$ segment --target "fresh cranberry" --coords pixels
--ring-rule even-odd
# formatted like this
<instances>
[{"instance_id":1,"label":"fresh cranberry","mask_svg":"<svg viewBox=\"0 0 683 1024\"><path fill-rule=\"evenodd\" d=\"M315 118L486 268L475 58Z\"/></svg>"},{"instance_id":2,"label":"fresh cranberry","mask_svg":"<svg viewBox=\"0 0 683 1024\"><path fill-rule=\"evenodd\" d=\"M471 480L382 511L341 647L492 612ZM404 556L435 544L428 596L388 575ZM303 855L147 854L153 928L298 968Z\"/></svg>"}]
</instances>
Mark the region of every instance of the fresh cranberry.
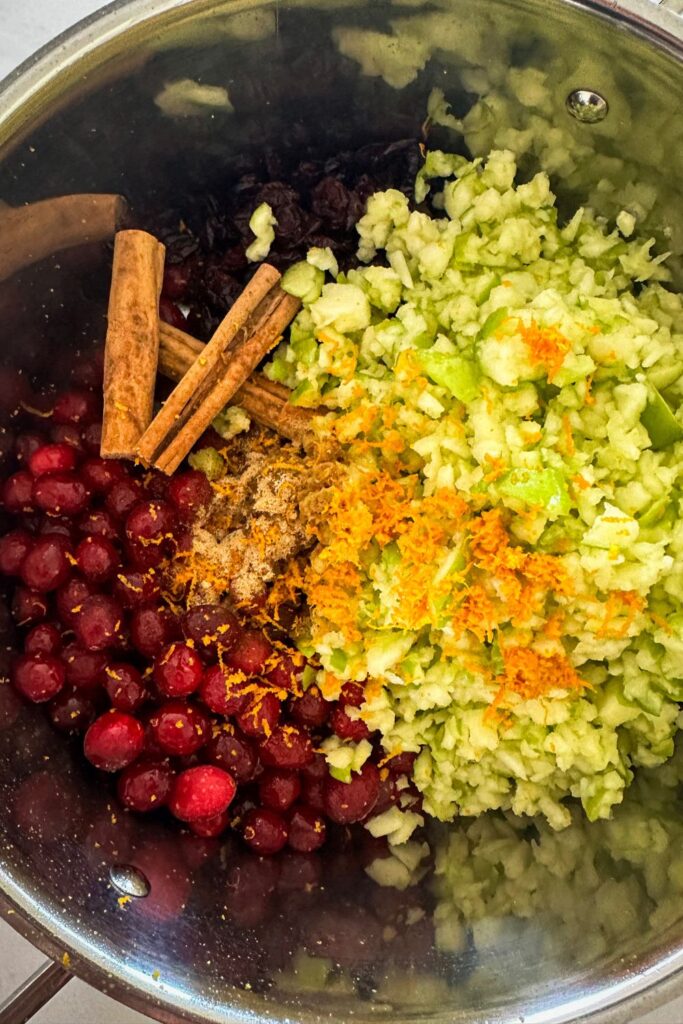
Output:
<instances>
[{"instance_id":1,"label":"fresh cranberry","mask_svg":"<svg viewBox=\"0 0 683 1024\"><path fill-rule=\"evenodd\" d=\"M118 573L113 585L113 594L126 608L135 608L144 604L148 604L158 601L161 595L161 586L159 576L152 569L145 573L130 571Z\"/></svg>"},{"instance_id":2,"label":"fresh cranberry","mask_svg":"<svg viewBox=\"0 0 683 1024\"><path fill-rule=\"evenodd\" d=\"M170 794L174 776L172 769L167 761L140 761L126 767L119 777L117 785L117 795L122 804L131 810L141 813L152 811L165 805Z\"/></svg>"},{"instance_id":3,"label":"fresh cranberry","mask_svg":"<svg viewBox=\"0 0 683 1024\"><path fill-rule=\"evenodd\" d=\"M83 462L80 468L80 472L84 481L93 493L105 494L117 483L128 478L128 473L123 464L115 460L107 460L97 457L90 457Z\"/></svg>"},{"instance_id":4,"label":"fresh cranberry","mask_svg":"<svg viewBox=\"0 0 683 1024\"><path fill-rule=\"evenodd\" d=\"M314 730L319 728L325 724L329 717L331 705L325 700L317 686L312 685L302 696L293 700L291 705L290 712L292 719L298 724L308 729Z\"/></svg>"},{"instance_id":5,"label":"fresh cranberry","mask_svg":"<svg viewBox=\"0 0 683 1024\"><path fill-rule=\"evenodd\" d=\"M159 312L160 319L171 326L181 330L187 330L188 324L187 319L179 307L164 295L160 297Z\"/></svg>"},{"instance_id":6,"label":"fresh cranberry","mask_svg":"<svg viewBox=\"0 0 683 1024\"><path fill-rule=\"evenodd\" d=\"M76 618L82 608L84 601L94 593L94 589L92 585L80 577L72 576L56 592L56 604L59 617L65 626L72 628Z\"/></svg>"},{"instance_id":7,"label":"fresh cranberry","mask_svg":"<svg viewBox=\"0 0 683 1024\"><path fill-rule=\"evenodd\" d=\"M0 573L9 576L19 575L22 562L30 550L33 544L33 539L27 531L22 529L15 529L4 535L0 540Z\"/></svg>"},{"instance_id":8,"label":"fresh cranberry","mask_svg":"<svg viewBox=\"0 0 683 1024\"><path fill-rule=\"evenodd\" d=\"M32 511L34 507L33 496L34 476L27 470L19 470L4 481L0 495L2 505L8 513L13 514Z\"/></svg>"},{"instance_id":9,"label":"fresh cranberry","mask_svg":"<svg viewBox=\"0 0 683 1024\"><path fill-rule=\"evenodd\" d=\"M111 487L105 499L105 508L114 519L122 520L126 518L135 506L144 496L144 488L139 480L131 478L122 480Z\"/></svg>"},{"instance_id":10,"label":"fresh cranberry","mask_svg":"<svg viewBox=\"0 0 683 1024\"><path fill-rule=\"evenodd\" d=\"M73 424L82 426L97 421L100 415L99 404L96 398L90 391L73 391L62 393L55 401L52 416L54 422L60 424Z\"/></svg>"},{"instance_id":11,"label":"fresh cranberry","mask_svg":"<svg viewBox=\"0 0 683 1024\"><path fill-rule=\"evenodd\" d=\"M70 573L69 546L65 539L57 535L37 538L24 560L21 567L21 576L26 586L39 592L45 593L55 589L65 582Z\"/></svg>"},{"instance_id":12,"label":"fresh cranberry","mask_svg":"<svg viewBox=\"0 0 683 1024\"><path fill-rule=\"evenodd\" d=\"M95 718L96 710L93 701L87 696L74 689L65 687L48 705L48 715L53 726L62 733L83 733Z\"/></svg>"},{"instance_id":13,"label":"fresh cranberry","mask_svg":"<svg viewBox=\"0 0 683 1024\"><path fill-rule=\"evenodd\" d=\"M145 546L150 545L162 545L173 531L176 525L176 517L172 506L167 502L160 500L139 501L134 507L126 518L125 530L127 538L133 543L141 543Z\"/></svg>"},{"instance_id":14,"label":"fresh cranberry","mask_svg":"<svg viewBox=\"0 0 683 1024\"><path fill-rule=\"evenodd\" d=\"M80 690L93 691L100 687L104 679L104 673L107 663L106 656L101 652L86 651L76 643L71 643L62 651L62 658L65 668L67 682L72 686Z\"/></svg>"},{"instance_id":15,"label":"fresh cranberry","mask_svg":"<svg viewBox=\"0 0 683 1024\"><path fill-rule=\"evenodd\" d=\"M238 714L237 723L243 733L250 737L263 739L272 734L280 718L281 706L277 697L270 691L262 691L251 696L248 704L243 711Z\"/></svg>"},{"instance_id":16,"label":"fresh cranberry","mask_svg":"<svg viewBox=\"0 0 683 1024\"><path fill-rule=\"evenodd\" d=\"M75 556L78 568L85 578L94 583L101 583L111 578L119 566L119 555L112 542L102 536L90 535L83 539L76 549Z\"/></svg>"},{"instance_id":17,"label":"fresh cranberry","mask_svg":"<svg viewBox=\"0 0 683 1024\"><path fill-rule=\"evenodd\" d=\"M213 490L210 483L204 473L196 470L190 470L176 474L171 480L168 487L168 498L183 521L191 521L201 509L209 504L213 496Z\"/></svg>"},{"instance_id":18,"label":"fresh cranberry","mask_svg":"<svg viewBox=\"0 0 683 1024\"><path fill-rule=\"evenodd\" d=\"M29 654L42 654L55 655L59 654L62 644L62 639L59 631L56 626L50 623L40 623L33 627L26 637L24 643L24 653Z\"/></svg>"},{"instance_id":19,"label":"fresh cranberry","mask_svg":"<svg viewBox=\"0 0 683 1024\"><path fill-rule=\"evenodd\" d=\"M102 423L98 421L90 424L85 427L82 432L83 446L90 454L98 455L101 447Z\"/></svg>"},{"instance_id":20,"label":"fresh cranberry","mask_svg":"<svg viewBox=\"0 0 683 1024\"><path fill-rule=\"evenodd\" d=\"M342 686L339 698L339 703L342 707L349 706L359 708L365 701L365 695L363 687L359 683L353 682L347 682Z\"/></svg>"},{"instance_id":21,"label":"fresh cranberry","mask_svg":"<svg viewBox=\"0 0 683 1024\"><path fill-rule=\"evenodd\" d=\"M121 711L132 713L136 711L144 704L148 697L148 692L138 669L126 662L108 664L104 670L104 685L113 707Z\"/></svg>"},{"instance_id":22,"label":"fresh cranberry","mask_svg":"<svg viewBox=\"0 0 683 1024\"><path fill-rule=\"evenodd\" d=\"M78 527L80 532L88 536L100 536L110 541L114 541L118 540L118 531L114 520L110 513L102 509L96 509L87 512L79 521Z\"/></svg>"},{"instance_id":23,"label":"fresh cranberry","mask_svg":"<svg viewBox=\"0 0 683 1024\"><path fill-rule=\"evenodd\" d=\"M188 610L183 617L182 624L184 636L193 641L197 651L210 659L215 659L218 655L230 650L241 634L241 628L235 615L223 606L206 604L196 606Z\"/></svg>"},{"instance_id":24,"label":"fresh cranberry","mask_svg":"<svg viewBox=\"0 0 683 1024\"><path fill-rule=\"evenodd\" d=\"M17 625L27 625L41 621L48 614L48 602L43 594L23 586L16 586L12 601L12 616Z\"/></svg>"},{"instance_id":25,"label":"fresh cranberry","mask_svg":"<svg viewBox=\"0 0 683 1024\"><path fill-rule=\"evenodd\" d=\"M210 710L219 715L227 717L235 715L244 710L249 700L249 695L244 692L245 678L242 673L235 672L226 667L217 664L208 667L204 672L199 689L199 696L202 701Z\"/></svg>"},{"instance_id":26,"label":"fresh cranberry","mask_svg":"<svg viewBox=\"0 0 683 1024\"><path fill-rule=\"evenodd\" d=\"M191 551L193 544L193 533L191 529L181 524L179 528L177 528L175 535L176 554L179 555L188 553Z\"/></svg>"},{"instance_id":27,"label":"fresh cranberry","mask_svg":"<svg viewBox=\"0 0 683 1024\"><path fill-rule=\"evenodd\" d=\"M154 679L159 692L166 697L181 697L188 696L198 688L202 678L203 665L199 656L189 645L181 643L173 643L157 656L154 667Z\"/></svg>"},{"instance_id":28,"label":"fresh cranberry","mask_svg":"<svg viewBox=\"0 0 683 1024\"><path fill-rule=\"evenodd\" d=\"M418 755L414 752L407 752L407 751L396 755L386 762L386 766L391 773L396 776L407 775L411 775L412 773L415 761Z\"/></svg>"},{"instance_id":29,"label":"fresh cranberry","mask_svg":"<svg viewBox=\"0 0 683 1024\"><path fill-rule=\"evenodd\" d=\"M265 678L275 687L290 692L301 692L300 685L304 659L301 655L279 654L275 665L267 671Z\"/></svg>"},{"instance_id":30,"label":"fresh cranberry","mask_svg":"<svg viewBox=\"0 0 683 1024\"><path fill-rule=\"evenodd\" d=\"M342 739L358 742L371 736L370 730L365 722L361 719L351 718L343 706L337 706L332 712L330 719L330 725L334 733Z\"/></svg>"},{"instance_id":31,"label":"fresh cranberry","mask_svg":"<svg viewBox=\"0 0 683 1024\"><path fill-rule=\"evenodd\" d=\"M96 767L104 771L114 772L126 767L138 758L144 746L144 730L142 724L132 716L113 709L100 716L89 728L84 738L84 752L87 759Z\"/></svg>"},{"instance_id":32,"label":"fresh cranberry","mask_svg":"<svg viewBox=\"0 0 683 1024\"><path fill-rule=\"evenodd\" d=\"M395 778L386 769L380 770L380 781L377 801L373 810L373 814L377 815L383 813L399 802L400 794L397 788Z\"/></svg>"},{"instance_id":33,"label":"fresh cranberry","mask_svg":"<svg viewBox=\"0 0 683 1024\"><path fill-rule=\"evenodd\" d=\"M94 595L85 599L79 612L76 616L74 622L74 629L77 639L86 650L93 651L100 651L112 648L120 644L122 635L121 630L123 611L119 603L113 598L103 595Z\"/></svg>"},{"instance_id":34,"label":"fresh cranberry","mask_svg":"<svg viewBox=\"0 0 683 1024\"><path fill-rule=\"evenodd\" d=\"M15 440L14 445L14 451L17 461L24 465L28 465L30 457L35 451L45 444L45 438L38 433L26 432L18 435Z\"/></svg>"},{"instance_id":35,"label":"fresh cranberry","mask_svg":"<svg viewBox=\"0 0 683 1024\"><path fill-rule=\"evenodd\" d=\"M243 736L235 732L226 730L219 732L210 739L206 749L206 757L213 764L226 770L235 778L238 783L245 783L252 780L255 776L258 764L258 757L254 746Z\"/></svg>"},{"instance_id":36,"label":"fresh cranberry","mask_svg":"<svg viewBox=\"0 0 683 1024\"><path fill-rule=\"evenodd\" d=\"M162 295L173 301L183 299L186 294L190 281L192 270L192 264L186 261L182 263L170 264L165 267L162 288Z\"/></svg>"},{"instance_id":37,"label":"fresh cranberry","mask_svg":"<svg viewBox=\"0 0 683 1024\"><path fill-rule=\"evenodd\" d=\"M325 809L324 789L325 787L323 779L311 778L304 776L302 778L302 798L308 806L312 807L317 812L323 813Z\"/></svg>"},{"instance_id":38,"label":"fresh cranberry","mask_svg":"<svg viewBox=\"0 0 683 1024\"><path fill-rule=\"evenodd\" d=\"M81 478L74 473L68 472L56 472L37 479L33 487L33 500L37 507L50 514L72 516L76 515L84 511L90 501L90 491Z\"/></svg>"},{"instance_id":39,"label":"fresh cranberry","mask_svg":"<svg viewBox=\"0 0 683 1024\"><path fill-rule=\"evenodd\" d=\"M55 472L68 472L76 468L77 460L77 455L73 446L65 443L54 443L43 445L31 454L28 461L29 470L36 478L45 474Z\"/></svg>"},{"instance_id":40,"label":"fresh cranberry","mask_svg":"<svg viewBox=\"0 0 683 1024\"><path fill-rule=\"evenodd\" d=\"M290 724L273 728L271 733L260 746L260 756L263 763L268 766L296 770L300 769L313 760L314 752L310 736L298 727Z\"/></svg>"},{"instance_id":41,"label":"fresh cranberry","mask_svg":"<svg viewBox=\"0 0 683 1024\"><path fill-rule=\"evenodd\" d=\"M124 544L125 560L133 570L144 573L160 568L167 555L167 549L165 545L158 545L132 541L126 538Z\"/></svg>"},{"instance_id":42,"label":"fresh cranberry","mask_svg":"<svg viewBox=\"0 0 683 1024\"><path fill-rule=\"evenodd\" d=\"M301 792L301 780L295 772L278 769L267 769L259 779L259 800L265 806L280 813L288 810L298 798Z\"/></svg>"},{"instance_id":43,"label":"fresh cranberry","mask_svg":"<svg viewBox=\"0 0 683 1024\"><path fill-rule=\"evenodd\" d=\"M145 607L135 608L132 615L130 626L132 643L141 654L149 658L155 658L175 637L177 633L177 621L167 608Z\"/></svg>"},{"instance_id":44,"label":"fresh cranberry","mask_svg":"<svg viewBox=\"0 0 683 1024\"><path fill-rule=\"evenodd\" d=\"M360 772L352 774L351 781L346 784L329 776L325 783L324 798L327 817L338 824L348 824L365 819L372 811L378 799L380 784L379 772L376 766L370 762L366 762Z\"/></svg>"},{"instance_id":45,"label":"fresh cranberry","mask_svg":"<svg viewBox=\"0 0 683 1024\"><path fill-rule=\"evenodd\" d=\"M35 703L45 702L55 697L63 687L65 680L65 673L63 664L57 657L39 653L20 656L14 663L11 675L13 684L16 690L29 700Z\"/></svg>"},{"instance_id":46,"label":"fresh cranberry","mask_svg":"<svg viewBox=\"0 0 683 1024\"><path fill-rule=\"evenodd\" d=\"M54 424L50 431L50 438L53 443L59 445L65 444L72 448L77 456L82 455L84 448L81 431L75 426L67 424Z\"/></svg>"},{"instance_id":47,"label":"fresh cranberry","mask_svg":"<svg viewBox=\"0 0 683 1024\"><path fill-rule=\"evenodd\" d=\"M138 715L143 723L145 730L145 739L144 754L152 759L164 759L168 754L158 743L154 726L156 722L156 708L139 710Z\"/></svg>"},{"instance_id":48,"label":"fresh cranberry","mask_svg":"<svg viewBox=\"0 0 683 1024\"><path fill-rule=\"evenodd\" d=\"M252 629L245 629L226 657L226 661L230 666L243 672L247 675L262 675L266 669L268 661L273 657L273 648L262 632Z\"/></svg>"},{"instance_id":49,"label":"fresh cranberry","mask_svg":"<svg viewBox=\"0 0 683 1024\"><path fill-rule=\"evenodd\" d=\"M200 765L180 773L174 781L169 802L170 811L182 821L193 821L215 817L225 812L232 801L236 791L236 784L231 775L215 765Z\"/></svg>"},{"instance_id":50,"label":"fresh cranberry","mask_svg":"<svg viewBox=\"0 0 683 1024\"><path fill-rule=\"evenodd\" d=\"M201 819L189 822L189 826L191 830L196 836L206 838L214 838L223 834L229 826L231 818L231 812L227 809L222 813L210 818Z\"/></svg>"},{"instance_id":51,"label":"fresh cranberry","mask_svg":"<svg viewBox=\"0 0 683 1024\"><path fill-rule=\"evenodd\" d=\"M224 445L224 440L211 425L202 434L194 446L194 451L200 451L208 447L219 449Z\"/></svg>"},{"instance_id":52,"label":"fresh cranberry","mask_svg":"<svg viewBox=\"0 0 683 1024\"><path fill-rule=\"evenodd\" d=\"M150 726L153 739L164 752L170 755L180 756L192 754L204 746L210 738L210 723L208 718L199 708L184 701L176 700L161 705L150 718Z\"/></svg>"},{"instance_id":53,"label":"fresh cranberry","mask_svg":"<svg viewBox=\"0 0 683 1024\"><path fill-rule=\"evenodd\" d=\"M286 845L288 837L288 831L286 822L278 813L266 808L256 808L247 812L242 823L242 833L244 840L253 851L262 856L268 856L276 854Z\"/></svg>"},{"instance_id":54,"label":"fresh cranberry","mask_svg":"<svg viewBox=\"0 0 683 1024\"><path fill-rule=\"evenodd\" d=\"M324 819L314 808L301 804L296 804L292 809L288 817L289 830L288 837L288 843L291 848L302 853L310 853L318 849L324 844L326 837L326 825Z\"/></svg>"},{"instance_id":55,"label":"fresh cranberry","mask_svg":"<svg viewBox=\"0 0 683 1024\"><path fill-rule=\"evenodd\" d=\"M143 479L146 495L151 498L165 501L167 497L167 493L170 481L169 477L163 473L154 469L150 469L146 473Z\"/></svg>"},{"instance_id":56,"label":"fresh cranberry","mask_svg":"<svg viewBox=\"0 0 683 1024\"><path fill-rule=\"evenodd\" d=\"M207 861L211 860L221 852L221 844L217 843L215 836L219 834L217 830L220 825L219 818L229 824L230 818L230 813L226 812L213 819L208 819L189 824L190 832L186 833L182 832L174 837L179 845L183 859L191 871L196 871L204 865ZM226 855L228 852L228 848L226 843ZM221 833L225 828L220 828Z\"/></svg>"},{"instance_id":57,"label":"fresh cranberry","mask_svg":"<svg viewBox=\"0 0 683 1024\"><path fill-rule=\"evenodd\" d=\"M316 752L312 760L305 766L301 770L302 778L307 779L322 781L328 776L328 766L325 756L320 752Z\"/></svg>"}]
</instances>

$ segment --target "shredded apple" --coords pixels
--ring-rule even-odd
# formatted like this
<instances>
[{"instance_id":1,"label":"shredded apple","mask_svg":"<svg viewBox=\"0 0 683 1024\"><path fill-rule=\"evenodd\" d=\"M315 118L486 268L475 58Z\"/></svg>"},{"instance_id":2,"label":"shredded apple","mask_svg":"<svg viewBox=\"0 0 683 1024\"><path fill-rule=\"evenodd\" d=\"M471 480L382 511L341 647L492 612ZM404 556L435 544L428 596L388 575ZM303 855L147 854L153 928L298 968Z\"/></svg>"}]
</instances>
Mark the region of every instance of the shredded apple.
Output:
<instances>
[{"instance_id":1,"label":"shredded apple","mask_svg":"<svg viewBox=\"0 0 683 1024\"><path fill-rule=\"evenodd\" d=\"M446 490L421 498L415 478L395 479L381 472L347 473L340 484L329 487L319 512L307 527L321 544L304 575L303 584L312 615L314 632L335 629L351 644L360 638L364 558L373 542L384 548L395 542L399 557L394 569L392 622L412 631L424 627L449 628L456 639L468 633L480 643L491 643L498 628L509 622L520 627L539 617L538 630L548 637L556 632L557 614L552 601L572 594L572 582L559 556L529 551L512 542L502 510L496 509L475 513L460 496ZM499 682L502 692L538 696L558 688L580 689L583 683L563 655L542 656L532 653L521 663L521 648L502 652L507 669ZM444 573L443 569L455 545L462 554ZM501 704L501 692L495 702Z\"/></svg>"}]
</instances>

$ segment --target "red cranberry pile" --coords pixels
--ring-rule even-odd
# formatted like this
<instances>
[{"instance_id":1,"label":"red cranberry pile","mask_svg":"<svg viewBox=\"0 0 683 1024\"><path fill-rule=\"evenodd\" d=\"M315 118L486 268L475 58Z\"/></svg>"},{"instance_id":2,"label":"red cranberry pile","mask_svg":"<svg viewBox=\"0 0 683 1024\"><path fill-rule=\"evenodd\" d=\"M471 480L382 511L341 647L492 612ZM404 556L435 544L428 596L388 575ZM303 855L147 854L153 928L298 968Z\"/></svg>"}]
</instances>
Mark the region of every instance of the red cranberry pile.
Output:
<instances>
[{"instance_id":1,"label":"red cranberry pile","mask_svg":"<svg viewBox=\"0 0 683 1024\"><path fill-rule=\"evenodd\" d=\"M13 445L14 470L0 484L0 499L8 524L0 541L0 574L12 581L11 612L22 641L11 670L12 685L27 701L43 704L55 729L82 736L85 756L96 769L116 775L118 797L128 810L143 813L164 807L199 836L215 837L232 827L257 854L274 854L286 846L308 854L325 842L327 822L345 824L360 821L398 802L397 777L411 769L409 754L380 767L381 749L347 784L332 777L318 748L321 739L333 733L345 739L371 738L367 726L348 712L364 703L362 687L346 683L338 703L327 703L315 686L301 689L302 659L278 633L224 605L207 605L181 610L164 597L165 566L187 539L195 514L211 499L212 487L201 473L185 469L171 479L99 457L100 407L95 391L69 390L22 425Z\"/></svg>"}]
</instances>

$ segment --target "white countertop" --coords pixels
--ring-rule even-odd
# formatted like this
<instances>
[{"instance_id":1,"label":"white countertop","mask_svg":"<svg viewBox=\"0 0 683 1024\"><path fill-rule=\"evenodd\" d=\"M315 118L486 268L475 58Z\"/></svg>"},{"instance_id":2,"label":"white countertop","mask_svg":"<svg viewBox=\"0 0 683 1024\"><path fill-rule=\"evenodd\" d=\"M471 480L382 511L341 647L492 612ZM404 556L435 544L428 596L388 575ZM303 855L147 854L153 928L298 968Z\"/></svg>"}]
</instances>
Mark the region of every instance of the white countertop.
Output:
<instances>
[{"instance_id":1,"label":"white countertop","mask_svg":"<svg viewBox=\"0 0 683 1024\"><path fill-rule=\"evenodd\" d=\"M69 26L103 6L96 0L0 0L0 79L38 48ZM150 1024L150 1019L124 1007L81 982L73 980L33 1018L32 1024L99 1024ZM0 919L0 1002L44 962L44 957ZM683 1019L683 999L641 1018L632 1024L679 1024Z\"/></svg>"}]
</instances>

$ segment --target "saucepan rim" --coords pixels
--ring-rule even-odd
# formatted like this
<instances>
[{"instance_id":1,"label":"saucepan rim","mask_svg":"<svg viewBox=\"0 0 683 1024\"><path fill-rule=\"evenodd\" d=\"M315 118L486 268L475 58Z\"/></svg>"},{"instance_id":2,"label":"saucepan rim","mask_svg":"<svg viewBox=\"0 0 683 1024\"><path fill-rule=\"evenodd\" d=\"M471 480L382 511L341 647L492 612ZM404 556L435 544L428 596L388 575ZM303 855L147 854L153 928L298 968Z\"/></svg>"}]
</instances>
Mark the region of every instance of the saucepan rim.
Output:
<instances>
[{"instance_id":1,"label":"saucepan rim","mask_svg":"<svg viewBox=\"0 0 683 1024\"><path fill-rule=\"evenodd\" d=\"M218 1015L208 1002L201 1004L186 991L158 985L153 979L125 965L79 933L75 924L40 901L15 880L0 858L0 913L19 933L57 962L68 953L70 969L78 976L135 1009L172 1024L180 1013L186 1021L244 1024L259 1020L253 1004L225 1006ZM59 78L88 60L99 50L150 19L176 11L210 9L216 0L115 0L56 37L23 62L0 83L0 145L15 136L36 115L41 97ZM648 963L634 973L625 966L621 979L613 973L579 997L559 1007L550 1005L523 1019L530 1024L582 1021L586 1024L626 1024L635 1017L683 994L683 948L654 949ZM561 0L566 6L609 19L683 62L683 19L652 0ZM520 1015L488 1018L492 1024L512 1024ZM313 1020L315 1016L304 1012L300 1020Z\"/></svg>"}]
</instances>

